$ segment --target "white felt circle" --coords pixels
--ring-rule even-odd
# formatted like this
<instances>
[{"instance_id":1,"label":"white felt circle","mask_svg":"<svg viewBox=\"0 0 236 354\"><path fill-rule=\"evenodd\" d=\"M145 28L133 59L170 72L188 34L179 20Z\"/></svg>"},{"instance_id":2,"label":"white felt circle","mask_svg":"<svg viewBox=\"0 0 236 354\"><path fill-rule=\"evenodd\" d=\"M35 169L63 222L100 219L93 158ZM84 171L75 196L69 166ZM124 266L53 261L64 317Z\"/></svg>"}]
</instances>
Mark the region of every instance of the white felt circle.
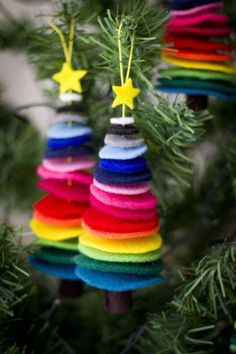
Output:
<instances>
[{"instance_id":1,"label":"white felt circle","mask_svg":"<svg viewBox=\"0 0 236 354\"><path fill-rule=\"evenodd\" d=\"M110 120L111 124L123 125L127 125L134 124L135 120L134 122L134 118L130 117L121 117L119 118L111 118Z\"/></svg>"},{"instance_id":2,"label":"white felt circle","mask_svg":"<svg viewBox=\"0 0 236 354\"><path fill-rule=\"evenodd\" d=\"M88 118L85 116L79 114L66 112L64 112L56 114L55 121L59 123L60 122L68 122L72 121L73 122L77 122L82 124L86 124L88 122Z\"/></svg>"},{"instance_id":3,"label":"white felt circle","mask_svg":"<svg viewBox=\"0 0 236 354\"><path fill-rule=\"evenodd\" d=\"M72 93L64 93L59 95L59 99L63 102L67 102L66 103L74 101L80 102L82 100L82 96L80 94Z\"/></svg>"}]
</instances>

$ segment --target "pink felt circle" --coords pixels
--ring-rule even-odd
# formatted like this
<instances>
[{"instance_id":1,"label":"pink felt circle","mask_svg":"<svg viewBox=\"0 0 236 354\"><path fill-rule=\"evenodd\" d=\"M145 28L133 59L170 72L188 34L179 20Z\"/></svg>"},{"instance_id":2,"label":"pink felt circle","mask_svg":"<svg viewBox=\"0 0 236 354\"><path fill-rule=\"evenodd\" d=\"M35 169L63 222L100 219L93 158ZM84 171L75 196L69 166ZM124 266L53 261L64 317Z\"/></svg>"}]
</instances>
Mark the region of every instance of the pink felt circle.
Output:
<instances>
[{"instance_id":1,"label":"pink felt circle","mask_svg":"<svg viewBox=\"0 0 236 354\"><path fill-rule=\"evenodd\" d=\"M150 184L149 182L145 182L140 184L129 186L117 186L105 184L99 182L95 179L94 178L93 182L96 187L103 191L116 194L133 195L145 193L150 190Z\"/></svg>"},{"instance_id":2,"label":"pink felt circle","mask_svg":"<svg viewBox=\"0 0 236 354\"><path fill-rule=\"evenodd\" d=\"M119 218L127 220L149 220L153 218L157 215L157 209L155 208L147 210L135 210L120 208L109 206L101 202L92 195L90 195L90 204L95 208L109 215Z\"/></svg>"},{"instance_id":3,"label":"pink felt circle","mask_svg":"<svg viewBox=\"0 0 236 354\"><path fill-rule=\"evenodd\" d=\"M88 202L89 200L89 186L79 183L75 182L71 184L64 180L50 179L44 179L38 183L38 188L42 189L50 194L51 194L59 198L65 199L69 201Z\"/></svg>"},{"instance_id":4,"label":"pink felt circle","mask_svg":"<svg viewBox=\"0 0 236 354\"><path fill-rule=\"evenodd\" d=\"M62 173L72 172L80 170L84 170L92 168L95 166L95 162L92 158L88 157L75 157L71 158L65 158L45 159L43 161L43 166L47 168L49 170L57 172L64 172Z\"/></svg>"},{"instance_id":5,"label":"pink felt circle","mask_svg":"<svg viewBox=\"0 0 236 354\"><path fill-rule=\"evenodd\" d=\"M170 12L170 13L172 17L176 16L183 17L191 16L195 14L200 14L208 12L212 12L220 9L224 7L224 3L222 1L211 4L203 5L194 7L186 10L174 10Z\"/></svg>"},{"instance_id":6,"label":"pink felt circle","mask_svg":"<svg viewBox=\"0 0 236 354\"><path fill-rule=\"evenodd\" d=\"M111 193L105 192L99 189L93 184L92 184L90 188L91 194L100 201L107 205L116 207L121 208L134 209L140 209L145 210L155 208L157 205L157 201L156 197L149 192L144 193L137 195L118 195L114 193Z\"/></svg>"},{"instance_id":7,"label":"pink felt circle","mask_svg":"<svg viewBox=\"0 0 236 354\"><path fill-rule=\"evenodd\" d=\"M226 16L221 14L209 13L205 13L193 17L187 18L181 18L175 17L169 20L168 22L168 26L191 26L198 25L204 23L210 23L218 25L224 25L229 23L229 18Z\"/></svg>"},{"instance_id":8,"label":"pink felt circle","mask_svg":"<svg viewBox=\"0 0 236 354\"><path fill-rule=\"evenodd\" d=\"M38 174L40 178L45 179L52 178L62 180L70 180L75 182L79 182L84 184L89 185L91 184L93 179L92 175L87 172L83 171L78 171L67 173L54 172L49 170L41 164L37 169L37 174Z\"/></svg>"}]
</instances>

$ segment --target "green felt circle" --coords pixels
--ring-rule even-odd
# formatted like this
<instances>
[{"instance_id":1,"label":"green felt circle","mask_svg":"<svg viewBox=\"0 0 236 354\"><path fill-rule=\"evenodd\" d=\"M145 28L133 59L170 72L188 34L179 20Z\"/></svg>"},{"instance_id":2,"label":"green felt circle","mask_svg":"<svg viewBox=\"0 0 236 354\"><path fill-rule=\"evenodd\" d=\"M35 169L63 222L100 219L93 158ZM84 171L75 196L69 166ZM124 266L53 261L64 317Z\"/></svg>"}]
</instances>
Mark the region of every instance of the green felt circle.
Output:
<instances>
[{"instance_id":1,"label":"green felt circle","mask_svg":"<svg viewBox=\"0 0 236 354\"><path fill-rule=\"evenodd\" d=\"M226 85L212 82L199 80L183 79L170 79L172 80L166 79L160 79L160 83L167 86L176 87L192 88L197 89L197 88L204 89L221 92L228 94L236 94L236 87L232 85L229 85L229 83L225 84Z\"/></svg>"},{"instance_id":2,"label":"green felt circle","mask_svg":"<svg viewBox=\"0 0 236 354\"><path fill-rule=\"evenodd\" d=\"M53 241L42 239L37 239L35 243L36 245L52 247L59 249L69 250L78 251L78 238L74 239L70 239L66 241Z\"/></svg>"},{"instance_id":3,"label":"green felt circle","mask_svg":"<svg viewBox=\"0 0 236 354\"><path fill-rule=\"evenodd\" d=\"M218 72L208 71L189 69L163 69L161 70L160 71L160 75L163 77L170 78L179 77L196 78L204 80L215 80L232 81L235 75Z\"/></svg>"},{"instance_id":4,"label":"green felt circle","mask_svg":"<svg viewBox=\"0 0 236 354\"><path fill-rule=\"evenodd\" d=\"M85 255L91 258L98 260L110 262L121 262L119 263L128 262L137 262L135 263L149 262L157 260L160 258L160 249L151 252L140 254L120 254L112 253L101 251L97 249L79 244L79 251Z\"/></svg>"},{"instance_id":5,"label":"green felt circle","mask_svg":"<svg viewBox=\"0 0 236 354\"><path fill-rule=\"evenodd\" d=\"M138 274L142 275L155 274L159 274L163 270L164 266L163 262L160 260L154 262L136 263L129 263L109 262L96 260L81 254L75 258L75 262L80 266L89 269L105 272L119 273Z\"/></svg>"},{"instance_id":6,"label":"green felt circle","mask_svg":"<svg viewBox=\"0 0 236 354\"><path fill-rule=\"evenodd\" d=\"M48 247L42 247L40 250L34 253L34 257L38 258L45 261L52 263L61 264L75 264L75 262L74 257L78 255L78 252L62 250L57 249Z\"/></svg>"}]
</instances>

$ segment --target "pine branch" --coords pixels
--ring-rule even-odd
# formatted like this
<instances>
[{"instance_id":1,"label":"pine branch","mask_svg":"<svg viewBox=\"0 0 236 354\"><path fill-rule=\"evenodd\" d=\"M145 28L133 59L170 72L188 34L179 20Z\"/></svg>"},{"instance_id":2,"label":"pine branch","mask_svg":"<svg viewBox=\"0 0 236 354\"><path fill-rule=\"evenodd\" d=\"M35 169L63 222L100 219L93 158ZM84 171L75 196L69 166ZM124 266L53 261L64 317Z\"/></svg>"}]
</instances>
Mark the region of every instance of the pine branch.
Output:
<instances>
[{"instance_id":1,"label":"pine branch","mask_svg":"<svg viewBox=\"0 0 236 354\"><path fill-rule=\"evenodd\" d=\"M176 295L171 303L166 305L161 313L153 315L144 337L140 339L140 345L143 352L159 354L163 353L182 354L202 354L213 353L215 347L220 352L224 351L227 344L220 335L232 324L235 310L236 296L235 290L236 284L236 244L225 244L220 250L216 250L210 255L206 256L196 264L189 268L181 271L182 282L175 288L179 295Z\"/></svg>"},{"instance_id":2,"label":"pine branch","mask_svg":"<svg viewBox=\"0 0 236 354\"><path fill-rule=\"evenodd\" d=\"M195 165L194 161L190 156L190 150L195 148L205 134L205 129L204 125L207 120L211 119L210 113L206 112L196 114L192 111L183 103L179 103L171 105L166 99L158 97L154 92L156 96L155 103L145 102L140 102L139 108L135 114L136 119L145 138L149 146L149 156L154 178L154 187L157 189L157 193L162 204L169 204L173 198L173 189L177 191L179 198L182 198L187 188L189 188L192 182L192 178Z\"/></svg>"}]
</instances>

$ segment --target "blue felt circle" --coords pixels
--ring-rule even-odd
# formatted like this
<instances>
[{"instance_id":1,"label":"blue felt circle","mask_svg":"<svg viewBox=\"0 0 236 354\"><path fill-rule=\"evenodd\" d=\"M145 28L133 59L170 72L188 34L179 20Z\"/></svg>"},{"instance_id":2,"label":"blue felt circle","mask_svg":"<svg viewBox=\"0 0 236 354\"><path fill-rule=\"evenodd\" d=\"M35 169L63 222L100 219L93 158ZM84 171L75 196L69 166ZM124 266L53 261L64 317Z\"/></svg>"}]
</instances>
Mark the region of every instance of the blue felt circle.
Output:
<instances>
[{"instance_id":1,"label":"blue felt circle","mask_svg":"<svg viewBox=\"0 0 236 354\"><path fill-rule=\"evenodd\" d=\"M84 135L84 136L72 138L64 139L49 139L48 142L48 148L53 149L59 149L66 148L72 146L81 145L90 141L91 141L91 136L89 135Z\"/></svg>"},{"instance_id":2,"label":"blue felt circle","mask_svg":"<svg viewBox=\"0 0 236 354\"><path fill-rule=\"evenodd\" d=\"M134 159L143 155L147 150L147 147L144 143L144 145L137 147L122 148L109 146L107 145L102 148L99 153L99 157L102 159L108 159L123 160L127 160Z\"/></svg>"},{"instance_id":3,"label":"blue felt circle","mask_svg":"<svg viewBox=\"0 0 236 354\"><path fill-rule=\"evenodd\" d=\"M156 88L160 91L167 93L175 93L195 95L213 96L215 97L226 100L236 100L236 95L226 95L222 93L218 92L215 92L211 90L203 89L193 89L181 87L175 87L163 86L159 86Z\"/></svg>"},{"instance_id":4,"label":"blue felt circle","mask_svg":"<svg viewBox=\"0 0 236 354\"><path fill-rule=\"evenodd\" d=\"M94 174L95 179L99 182L104 184L115 185L128 185L137 184L145 182L150 181L152 177L151 172L147 169L140 173L127 174L123 173L115 172L109 172L102 169L98 167L95 171Z\"/></svg>"},{"instance_id":5,"label":"blue felt circle","mask_svg":"<svg viewBox=\"0 0 236 354\"><path fill-rule=\"evenodd\" d=\"M63 122L62 123L58 123L53 125L48 129L47 133L47 137L50 139L59 139L64 138L62 139L68 138L79 137L77 136L91 135L93 130L89 127L84 126L74 122L70 124Z\"/></svg>"},{"instance_id":6,"label":"blue felt circle","mask_svg":"<svg viewBox=\"0 0 236 354\"><path fill-rule=\"evenodd\" d=\"M140 172L145 171L147 168L147 160L141 157L137 157L139 158L128 160L124 160L104 159L100 159L99 162L99 167L106 171L117 172L129 173Z\"/></svg>"},{"instance_id":7,"label":"blue felt circle","mask_svg":"<svg viewBox=\"0 0 236 354\"><path fill-rule=\"evenodd\" d=\"M63 149L59 149L53 150L55 149L49 149L45 152L44 157L48 159L58 158L63 157L72 157L87 156L92 155L92 149L86 146L71 146L68 148Z\"/></svg>"},{"instance_id":8,"label":"blue felt circle","mask_svg":"<svg viewBox=\"0 0 236 354\"><path fill-rule=\"evenodd\" d=\"M60 279L67 280L78 280L79 278L77 274L76 273L76 267L73 265L63 265L55 264L40 260L33 256L29 256L29 261L32 267L37 270L44 273L48 274L48 275L56 277Z\"/></svg>"},{"instance_id":9,"label":"blue felt circle","mask_svg":"<svg viewBox=\"0 0 236 354\"><path fill-rule=\"evenodd\" d=\"M217 0L172 0L170 3L170 8L174 10L178 10L189 9L194 7L208 4L217 2L215 1Z\"/></svg>"},{"instance_id":10,"label":"blue felt circle","mask_svg":"<svg viewBox=\"0 0 236 354\"><path fill-rule=\"evenodd\" d=\"M92 270L80 267L76 267L76 273L79 278L88 284L97 288L110 291L115 291L117 292L133 290L150 286L156 284L162 284L164 281L162 275L137 275L121 273L107 273L99 271Z\"/></svg>"}]
</instances>

